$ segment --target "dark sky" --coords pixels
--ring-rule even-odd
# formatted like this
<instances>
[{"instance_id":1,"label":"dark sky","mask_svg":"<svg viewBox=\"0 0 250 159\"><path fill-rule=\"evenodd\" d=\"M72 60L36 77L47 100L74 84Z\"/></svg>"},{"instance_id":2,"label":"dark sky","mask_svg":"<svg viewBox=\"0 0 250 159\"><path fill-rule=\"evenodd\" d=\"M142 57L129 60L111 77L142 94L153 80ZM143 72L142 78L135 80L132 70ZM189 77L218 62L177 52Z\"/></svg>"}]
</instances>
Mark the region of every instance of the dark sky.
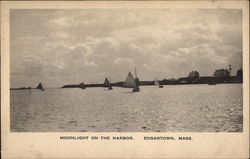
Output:
<instances>
[{"instance_id":1,"label":"dark sky","mask_svg":"<svg viewBox=\"0 0 250 159\"><path fill-rule=\"evenodd\" d=\"M233 74L235 74L236 70L242 67L242 11L235 9L163 9L159 10L151 9L80 9L51 10L39 9L33 10L31 9L21 10L13 9L10 13L11 51L11 87L30 86L35 86L41 81L48 87L59 86L72 83L100 83L104 82L105 77L110 77L113 82L124 80L129 71L133 72L135 66L141 80L153 80L156 76L160 79L167 78L175 78L187 76L190 71L197 70L201 76L212 75L215 69L227 68L230 63L233 68Z\"/></svg>"}]
</instances>

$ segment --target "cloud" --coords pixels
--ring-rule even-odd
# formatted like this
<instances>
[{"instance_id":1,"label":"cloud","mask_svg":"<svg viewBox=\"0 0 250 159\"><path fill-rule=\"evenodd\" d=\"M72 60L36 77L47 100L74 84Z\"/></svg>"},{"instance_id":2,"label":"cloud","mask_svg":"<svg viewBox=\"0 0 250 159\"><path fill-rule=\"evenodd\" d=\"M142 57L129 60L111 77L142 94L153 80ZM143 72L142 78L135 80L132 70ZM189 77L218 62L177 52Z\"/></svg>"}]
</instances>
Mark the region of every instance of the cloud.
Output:
<instances>
[{"instance_id":1,"label":"cloud","mask_svg":"<svg viewBox=\"0 0 250 159\"><path fill-rule=\"evenodd\" d=\"M114 64L119 65L130 65L134 66L134 63L132 59L128 58L124 58L118 57L119 58L115 59Z\"/></svg>"},{"instance_id":2,"label":"cloud","mask_svg":"<svg viewBox=\"0 0 250 159\"><path fill-rule=\"evenodd\" d=\"M22 85L22 82L29 78L26 76L32 75L29 80L43 79L52 85L59 85L76 81L97 82L102 81L105 76L111 76L112 81L119 81L124 79L128 71L133 71L136 66L141 79L150 80L157 76L160 78L176 78L185 76L192 70L200 71L200 75L211 75L215 69L224 68L231 64L235 71L242 66L242 14L241 10L233 9L149 9L88 9L86 10L18 10L11 11L11 71L12 85ZM14 78L22 78L19 81Z\"/></svg>"},{"instance_id":3,"label":"cloud","mask_svg":"<svg viewBox=\"0 0 250 159\"><path fill-rule=\"evenodd\" d=\"M98 65L93 62L89 61L91 62L87 61L85 61L85 65L87 66L94 67L98 67Z\"/></svg>"},{"instance_id":4,"label":"cloud","mask_svg":"<svg viewBox=\"0 0 250 159\"><path fill-rule=\"evenodd\" d=\"M60 38L69 38L69 35L65 32L60 31L56 32L53 32L51 36L57 37Z\"/></svg>"},{"instance_id":5,"label":"cloud","mask_svg":"<svg viewBox=\"0 0 250 159\"><path fill-rule=\"evenodd\" d=\"M68 17L61 17L57 19L53 19L49 20L48 25L49 27L56 28L61 27L59 28L64 27L68 27L75 26L77 24L76 21L75 22L72 18Z\"/></svg>"},{"instance_id":6,"label":"cloud","mask_svg":"<svg viewBox=\"0 0 250 159\"><path fill-rule=\"evenodd\" d=\"M77 44L73 46L68 46L68 47L70 54L81 56L81 55L86 56L88 56L93 53L91 48L88 46L82 43L78 43L80 44Z\"/></svg>"}]
</instances>

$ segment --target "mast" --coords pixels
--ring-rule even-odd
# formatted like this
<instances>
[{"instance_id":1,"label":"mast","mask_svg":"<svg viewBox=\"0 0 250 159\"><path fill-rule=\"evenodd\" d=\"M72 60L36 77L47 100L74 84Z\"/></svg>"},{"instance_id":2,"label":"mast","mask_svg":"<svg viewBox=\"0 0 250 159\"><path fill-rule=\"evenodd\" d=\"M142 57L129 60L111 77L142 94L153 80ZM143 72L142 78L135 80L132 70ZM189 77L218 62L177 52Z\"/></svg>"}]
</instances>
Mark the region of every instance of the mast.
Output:
<instances>
[{"instance_id":1,"label":"mast","mask_svg":"<svg viewBox=\"0 0 250 159\"><path fill-rule=\"evenodd\" d=\"M112 87L111 82L110 76L108 80L109 80L109 87Z\"/></svg>"},{"instance_id":2,"label":"mast","mask_svg":"<svg viewBox=\"0 0 250 159\"><path fill-rule=\"evenodd\" d=\"M159 83L157 79L155 77L155 85L158 86L159 86Z\"/></svg>"},{"instance_id":3,"label":"mast","mask_svg":"<svg viewBox=\"0 0 250 159\"><path fill-rule=\"evenodd\" d=\"M136 66L135 68L135 80L134 78L135 84L135 89L134 87L133 92L139 92L140 91L139 84L139 78L137 76Z\"/></svg>"},{"instance_id":4,"label":"mast","mask_svg":"<svg viewBox=\"0 0 250 159\"><path fill-rule=\"evenodd\" d=\"M108 86L109 88L107 89L112 90L112 86L110 77L107 78L109 78L108 81Z\"/></svg>"},{"instance_id":5,"label":"mast","mask_svg":"<svg viewBox=\"0 0 250 159\"><path fill-rule=\"evenodd\" d=\"M135 69L135 78L137 78L136 66Z\"/></svg>"},{"instance_id":6,"label":"mast","mask_svg":"<svg viewBox=\"0 0 250 159\"><path fill-rule=\"evenodd\" d=\"M136 88L139 88L139 78L137 76L136 66L135 68L135 78Z\"/></svg>"},{"instance_id":7,"label":"mast","mask_svg":"<svg viewBox=\"0 0 250 159\"><path fill-rule=\"evenodd\" d=\"M231 67L231 63L229 66L229 71L231 77L231 72L232 68Z\"/></svg>"}]
</instances>

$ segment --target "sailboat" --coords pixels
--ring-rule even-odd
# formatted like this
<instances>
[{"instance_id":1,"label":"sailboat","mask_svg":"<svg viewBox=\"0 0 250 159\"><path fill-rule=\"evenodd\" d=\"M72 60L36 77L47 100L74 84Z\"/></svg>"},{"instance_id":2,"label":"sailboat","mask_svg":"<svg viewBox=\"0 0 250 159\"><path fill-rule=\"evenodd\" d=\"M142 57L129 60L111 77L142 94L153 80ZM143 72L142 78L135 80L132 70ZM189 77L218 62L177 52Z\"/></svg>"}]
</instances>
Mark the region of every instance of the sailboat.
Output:
<instances>
[{"instance_id":1,"label":"sailboat","mask_svg":"<svg viewBox=\"0 0 250 159\"><path fill-rule=\"evenodd\" d=\"M163 85L160 85L158 80L156 78L154 82L156 87L157 85L159 88L163 88Z\"/></svg>"},{"instance_id":2,"label":"sailboat","mask_svg":"<svg viewBox=\"0 0 250 159\"><path fill-rule=\"evenodd\" d=\"M135 70L135 79L136 87L131 91L135 92L139 92L140 91L139 84L139 78L137 76L136 67Z\"/></svg>"},{"instance_id":3,"label":"sailboat","mask_svg":"<svg viewBox=\"0 0 250 159\"><path fill-rule=\"evenodd\" d=\"M134 78L132 74L129 72L124 82L123 81L123 86L129 88L135 88L136 87L136 83Z\"/></svg>"},{"instance_id":4,"label":"sailboat","mask_svg":"<svg viewBox=\"0 0 250 159\"><path fill-rule=\"evenodd\" d=\"M107 86L109 90L112 90L113 89L111 83L108 79L109 78L105 78L104 85L106 88Z\"/></svg>"},{"instance_id":5,"label":"sailboat","mask_svg":"<svg viewBox=\"0 0 250 159\"><path fill-rule=\"evenodd\" d=\"M41 89L39 90L44 91L44 89L41 82L40 82L37 87L37 89Z\"/></svg>"},{"instance_id":6,"label":"sailboat","mask_svg":"<svg viewBox=\"0 0 250 159\"><path fill-rule=\"evenodd\" d=\"M84 89L86 88L85 84L82 82L79 84L79 88Z\"/></svg>"},{"instance_id":7,"label":"sailboat","mask_svg":"<svg viewBox=\"0 0 250 159\"><path fill-rule=\"evenodd\" d=\"M131 73L130 71L127 76L127 77L123 83L123 87L129 88L133 88L133 92L139 92L140 91L139 86L139 78L136 77L135 79Z\"/></svg>"},{"instance_id":8,"label":"sailboat","mask_svg":"<svg viewBox=\"0 0 250 159\"><path fill-rule=\"evenodd\" d=\"M109 79L109 88L107 89L112 90L113 89L110 78Z\"/></svg>"}]
</instances>

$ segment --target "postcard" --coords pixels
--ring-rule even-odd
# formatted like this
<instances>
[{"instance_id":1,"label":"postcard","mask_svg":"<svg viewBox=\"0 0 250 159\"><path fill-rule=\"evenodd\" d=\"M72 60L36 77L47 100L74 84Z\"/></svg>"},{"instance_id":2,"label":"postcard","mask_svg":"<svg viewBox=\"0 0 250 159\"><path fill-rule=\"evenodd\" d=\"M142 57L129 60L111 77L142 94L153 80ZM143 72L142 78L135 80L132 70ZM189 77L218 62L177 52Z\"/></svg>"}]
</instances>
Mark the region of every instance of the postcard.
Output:
<instances>
[{"instance_id":1,"label":"postcard","mask_svg":"<svg viewBox=\"0 0 250 159\"><path fill-rule=\"evenodd\" d=\"M2 158L142 158L249 158L249 1L84 1L2 1L1 6L1 97Z\"/></svg>"}]
</instances>

